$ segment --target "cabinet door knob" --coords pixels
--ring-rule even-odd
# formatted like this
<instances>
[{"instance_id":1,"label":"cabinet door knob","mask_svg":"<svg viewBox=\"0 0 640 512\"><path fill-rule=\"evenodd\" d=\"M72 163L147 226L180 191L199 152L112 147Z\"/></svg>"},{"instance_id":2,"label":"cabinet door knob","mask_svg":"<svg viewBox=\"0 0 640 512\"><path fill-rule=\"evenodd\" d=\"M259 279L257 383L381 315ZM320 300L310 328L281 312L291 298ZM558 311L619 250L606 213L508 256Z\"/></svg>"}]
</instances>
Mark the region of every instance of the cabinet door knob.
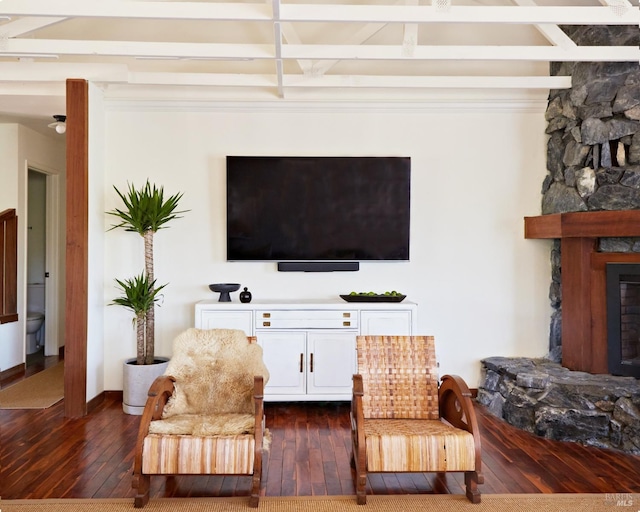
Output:
<instances>
[{"instance_id":1,"label":"cabinet door knob","mask_svg":"<svg viewBox=\"0 0 640 512\"><path fill-rule=\"evenodd\" d=\"M300 373L304 373L303 372L304 354L302 352L300 355L300 362L299 369Z\"/></svg>"},{"instance_id":2,"label":"cabinet door knob","mask_svg":"<svg viewBox=\"0 0 640 512\"><path fill-rule=\"evenodd\" d=\"M264 327L269 327L271 325L269 321L264 321L263 324Z\"/></svg>"},{"instance_id":3,"label":"cabinet door knob","mask_svg":"<svg viewBox=\"0 0 640 512\"><path fill-rule=\"evenodd\" d=\"M313 353L311 353L310 356L310 373L312 373L314 371L313 366L314 368Z\"/></svg>"}]
</instances>

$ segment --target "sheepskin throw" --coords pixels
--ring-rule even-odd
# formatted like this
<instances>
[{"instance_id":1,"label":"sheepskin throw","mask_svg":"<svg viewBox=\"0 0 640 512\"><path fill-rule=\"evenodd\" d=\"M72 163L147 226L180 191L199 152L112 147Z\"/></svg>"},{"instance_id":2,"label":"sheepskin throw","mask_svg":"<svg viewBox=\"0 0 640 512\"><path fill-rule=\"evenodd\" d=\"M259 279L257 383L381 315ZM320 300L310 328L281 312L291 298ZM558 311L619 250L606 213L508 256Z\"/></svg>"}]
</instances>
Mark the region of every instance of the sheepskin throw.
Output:
<instances>
[{"instance_id":1,"label":"sheepskin throw","mask_svg":"<svg viewBox=\"0 0 640 512\"><path fill-rule=\"evenodd\" d=\"M242 330L224 329L203 330L192 328L179 335L174 341L173 355L164 374L175 377L175 390L164 409L163 420L180 415L201 415L254 414L253 392L254 388L254 376L263 375L265 386L269 378L269 373L262 359L262 347L255 343L249 343L246 335Z\"/></svg>"},{"instance_id":2,"label":"sheepskin throw","mask_svg":"<svg viewBox=\"0 0 640 512\"><path fill-rule=\"evenodd\" d=\"M245 434L253 434L255 431L255 418L253 414L232 414L210 415L183 414L170 417L165 419L150 422L149 433L154 434L184 435L205 436L219 435L223 436Z\"/></svg>"}]
</instances>

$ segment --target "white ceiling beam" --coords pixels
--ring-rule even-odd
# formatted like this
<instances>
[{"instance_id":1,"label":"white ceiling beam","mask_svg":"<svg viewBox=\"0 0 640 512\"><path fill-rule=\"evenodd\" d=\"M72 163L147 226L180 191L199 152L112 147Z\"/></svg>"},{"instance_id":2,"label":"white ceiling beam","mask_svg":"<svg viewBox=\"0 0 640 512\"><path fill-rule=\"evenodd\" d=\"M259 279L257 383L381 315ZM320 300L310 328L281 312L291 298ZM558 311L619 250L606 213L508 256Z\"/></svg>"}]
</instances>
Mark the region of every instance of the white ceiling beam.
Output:
<instances>
[{"instance_id":1,"label":"white ceiling beam","mask_svg":"<svg viewBox=\"0 0 640 512\"><path fill-rule=\"evenodd\" d=\"M351 45L359 45L364 43L385 27L386 23L368 23L358 30L344 42L344 44ZM307 73L314 76L319 76L325 73L340 61L338 58L333 60L323 60L314 62L311 69L307 70Z\"/></svg>"},{"instance_id":2,"label":"white ceiling beam","mask_svg":"<svg viewBox=\"0 0 640 512\"><path fill-rule=\"evenodd\" d=\"M617 14L610 8L603 6L588 7L584 6L564 7L522 6L453 6L447 10L439 10L432 6L380 5L339 5L333 4L319 5L297 4L286 4L281 6L280 16L283 21L343 22L428 23L476 23L540 24L545 23L575 25L637 25L640 21L640 10L632 9L622 15Z\"/></svg>"},{"instance_id":3,"label":"white ceiling beam","mask_svg":"<svg viewBox=\"0 0 640 512\"><path fill-rule=\"evenodd\" d=\"M571 77L565 76L556 76L552 77L542 76L416 76L327 75L320 77L302 77L295 75L285 75L285 87L312 88L316 87L327 88L443 88L480 88L537 89L562 89L571 87Z\"/></svg>"},{"instance_id":4,"label":"white ceiling beam","mask_svg":"<svg viewBox=\"0 0 640 512\"><path fill-rule=\"evenodd\" d=\"M278 78L276 73L271 75L263 74L193 73L134 72L129 74L127 83L137 85L163 85L186 86L206 86L229 87L270 87L281 88L283 84L279 84Z\"/></svg>"},{"instance_id":5,"label":"white ceiling beam","mask_svg":"<svg viewBox=\"0 0 640 512\"><path fill-rule=\"evenodd\" d=\"M405 53L411 55L415 46L419 44L418 37L418 23L405 23L403 29L403 38L402 45ZM413 6L418 6L418 0L405 0L406 5Z\"/></svg>"},{"instance_id":6,"label":"white ceiling beam","mask_svg":"<svg viewBox=\"0 0 640 512\"><path fill-rule=\"evenodd\" d=\"M67 18L57 17L25 17L0 25L0 38L8 38L17 37L42 28L64 21Z\"/></svg>"},{"instance_id":7,"label":"white ceiling beam","mask_svg":"<svg viewBox=\"0 0 640 512\"><path fill-rule=\"evenodd\" d=\"M281 49L283 59L307 59L352 60L357 59L380 60L504 60L527 61L550 61L619 62L640 61L640 48L632 46L577 46L570 48L547 46L454 46L416 45L411 55L406 55L402 45L314 45L284 44ZM275 59L277 47L266 44L229 44L107 41L48 40L33 39L10 39L2 42L0 54L29 57L34 55L49 56L71 55L92 57L103 56L133 57L154 59L241 60Z\"/></svg>"},{"instance_id":8,"label":"white ceiling beam","mask_svg":"<svg viewBox=\"0 0 640 512\"><path fill-rule=\"evenodd\" d=\"M282 74L280 80L276 74L206 73L140 72L128 72L123 65L107 65L48 63L0 63L0 90L13 90L11 83L16 87L24 87L29 85L63 83L70 76L90 79L97 83L111 84L178 86L249 87L292 88L328 87L333 88L343 87L446 88L551 88L558 89L571 87L571 77L567 76L396 76L374 75L332 75L316 76L289 74Z\"/></svg>"},{"instance_id":9,"label":"white ceiling beam","mask_svg":"<svg viewBox=\"0 0 640 512\"><path fill-rule=\"evenodd\" d=\"M70 76L90 80L101 81L107 79L111 81L127 81L129 73L127 66L120 64L67 63L31 62L0 62L0 83L5 82L65 82Z\"/></svg>"},{"instance_id":10,"label":"white ceiling beam","mask_svg":"<svg viewBox=\"0 0 640 512\"><path fill-rule=\"evenodd\" d=\"M640 48L631 46L608 47L602 46L578 46L568 49L550 46L435 46L417 45L410 56L404 53L402 46L378 45L284 45L283 50L283 58L288 59L308 58L312 59L371 60L475 60L498 61L510 60L519 61L543 61L624 62L640 61Z\"/></svg>"},{"instance_id":11,"label":"white ceiling beam","mask_svg":"<svg viewBox=\"0 0 640 512\"><path fill-rule=\"evenodd\" d=\"M628 9L623 13L606 6L575 6L571 7L521 6L453 6L447 10L440 10L430 5L415 6L389 5L285 4L281 6L280 21L303 22L423 23L488 23L618 25L636 25L640 23L640 12L636 9ZM0 5L0 15L19 16L44 16L69 17L197 20L267 21L272 19L271 8L264 3L254 3L140 2L121 0L1 0Z\"/></svg>"},{"instance_id":12,"label":"white ceiling beam","mask_svg":"<svg viewBox=\"0 0 640 512\"><path fill-rule=\"evenodd\" d=\"M55 56L70 55L96 57L101 56L116 57L132 57L156 59L224 59L231 60L260 59L270 59L275 57L274 45L268 44L203 43L119 41L103 41L40 39L9 39L2 42L0 46L0 57L5 53L15 55L19 54L32 55L51 55Z\"/></svg>"},{"instance_id":13,"label":"white ceiling beam","mask_svg":"<svg viewBox=\"0 0 640 512\"><path fill-rule=\"evenodd\" d=\"M271 7L264 3L229 3L164 2L155 1L143 2L124 0L0 0L0 14L12 16L45 16L68 17L108 18L157 19L182 20L219 20L242 21L267 21L272 19Z\"/></svg>"},{"instance_id":14,"label":"white ceiling beam","mask_svg":"<svg viewBox=\"0 0 640 512\"><path fill-rule=\"evenodd\" d=\"M559 27L557 25L545 23L546 24L538 24L534 26L551 44L565 48L570 48L576 46L575 42ZM530 7L537 6L535 0L510 0L516 5L521 6L528 6Z\"/></svg>"}]
</instances>

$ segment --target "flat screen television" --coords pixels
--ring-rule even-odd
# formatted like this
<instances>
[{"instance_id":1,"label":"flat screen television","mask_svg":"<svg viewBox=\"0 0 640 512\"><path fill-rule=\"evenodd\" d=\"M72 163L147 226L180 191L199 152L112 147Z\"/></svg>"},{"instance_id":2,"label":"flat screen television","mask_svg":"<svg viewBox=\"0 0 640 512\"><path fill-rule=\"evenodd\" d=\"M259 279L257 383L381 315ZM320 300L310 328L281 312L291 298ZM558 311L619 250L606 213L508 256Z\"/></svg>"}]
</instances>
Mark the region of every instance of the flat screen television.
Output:
<instances>
[{"instance_id":1,"label":"flat screen television","mask_svg":"<svg viewBox=\"0 0 640 512\"><path fill-rule=\"evenodd\" d=\"M227 260L232 261L321 261L409 260L410 206L410 179L411 163L409 157L357 157L227 156L226 192L227 204Z\"/></svg>"}]
</instances>

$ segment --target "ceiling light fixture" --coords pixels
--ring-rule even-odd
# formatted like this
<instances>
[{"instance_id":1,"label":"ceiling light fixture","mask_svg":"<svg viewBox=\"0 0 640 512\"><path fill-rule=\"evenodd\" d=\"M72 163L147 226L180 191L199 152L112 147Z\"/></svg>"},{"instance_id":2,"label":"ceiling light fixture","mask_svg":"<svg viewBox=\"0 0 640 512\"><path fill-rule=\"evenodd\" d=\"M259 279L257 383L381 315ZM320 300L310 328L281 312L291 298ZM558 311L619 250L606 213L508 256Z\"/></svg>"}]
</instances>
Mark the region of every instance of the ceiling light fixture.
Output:
<instances>
[{"instance_id":1,"label":"ceiling light fixture","mask_svg":"<svg viewBox=\"0 0 640 512\"><path fill-rule=\"evenodd\" d=\"M57 133L62 134L66 132L66 115L54 115L55 122L48 125L48 127L53 128L55 129Z\"/></svg>"}]
</instances>

